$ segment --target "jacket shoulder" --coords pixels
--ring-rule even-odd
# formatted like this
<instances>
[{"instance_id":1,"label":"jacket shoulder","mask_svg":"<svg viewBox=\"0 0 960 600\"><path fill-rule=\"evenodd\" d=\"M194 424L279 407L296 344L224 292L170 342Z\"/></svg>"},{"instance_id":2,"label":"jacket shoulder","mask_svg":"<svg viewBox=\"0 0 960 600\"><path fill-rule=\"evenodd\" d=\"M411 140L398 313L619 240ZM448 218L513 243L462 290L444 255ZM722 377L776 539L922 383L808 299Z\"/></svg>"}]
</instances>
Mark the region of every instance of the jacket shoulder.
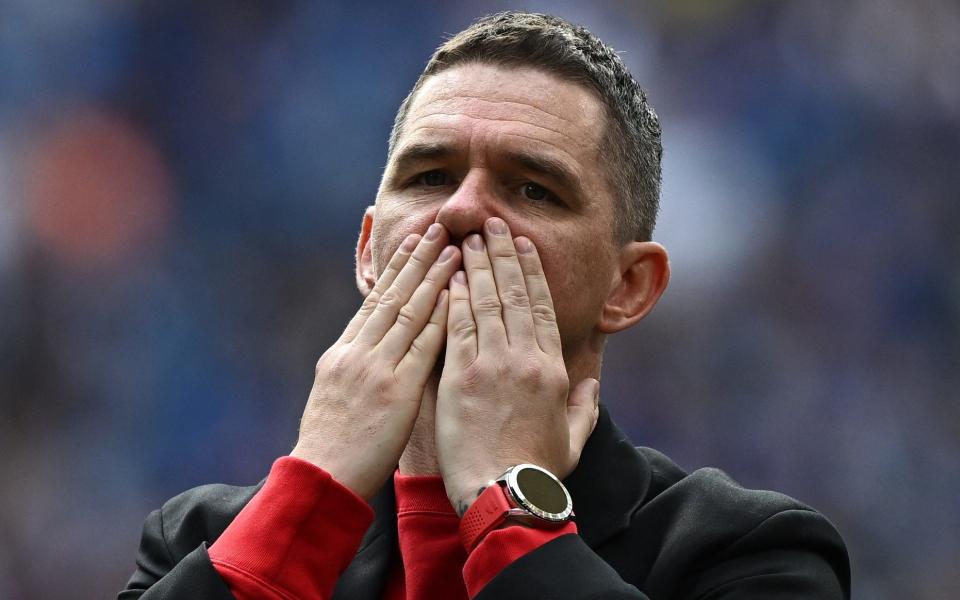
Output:
<instances>
[{"instance_id":1,"label":"jacket shoulder","mask_svg":"<svg viewBox=\"0 0 960 600\"><path fill-rule=\"evenodd\" d=\"M829 520L810 506L779 492L745 488L717 468L703 468L687 473L663 454L653 449L640 447L636 450L650 467L650 483L645 500L634 514L627 538L641 536L648 542L655 539L656 556L651 556L647 584L652 588L670 588L673 593L679 591L673 586L684 580L684 573L699 572L699 593L715 593L738 576L747 578L780 570L781 563L790 564L795 576L799 570L810 580L833 581L839 583L844 598L849 594L849 561L843 540Z\"/></svg>"},{"instance_id":2,"label":"jacket shoulder","mask_svg":"<svg viewBox=\"0 0 960 600\"><path fill-rule=\"evenodd\" d=\"M151 597L185 597L230 598L229 590L213 568L206 553L207 545L217 539L261 486L240 487L218 484L212 484L195 488L177 495L149 514L144 524L136 559L136 569L118 598L122 600L134 600L140 598L150 589ZM166 576L177 570L178 575L171 578ZM189 591L190 596L182 596Z\"/></svg>"},{"instance_id":3,"label":"jacket shoulder","mask_svg":"<svg viewBox=\"0 0 960 600\"><path fill-rule=\"evenodd\" d=\"M651 448L637 447L638 452L650 467L650 487L647 493L647 501L666 503L689 510L720 516L736 516L735 521L747 524L757 519L763 519L780 511L792 509L814 511L810 507L784 494L773 491L744 488L723 471L712 467L700 468L688 474L664 454Z\"/></svg>"},{"instance_id":4,"label":"jacket shoulder","mask_svg":"<svg viewBox=\"0 0 960 600\"><path fill-rule=\"evenodd\" d=\"M174 561L194 550L202 542L209 544L216 540L262 486L262 482L253 486L237 486L222 484L209 484L190 489L175 496L163 504L157 515L159 531L171 556Z\"/></svg>"}]
</instances>

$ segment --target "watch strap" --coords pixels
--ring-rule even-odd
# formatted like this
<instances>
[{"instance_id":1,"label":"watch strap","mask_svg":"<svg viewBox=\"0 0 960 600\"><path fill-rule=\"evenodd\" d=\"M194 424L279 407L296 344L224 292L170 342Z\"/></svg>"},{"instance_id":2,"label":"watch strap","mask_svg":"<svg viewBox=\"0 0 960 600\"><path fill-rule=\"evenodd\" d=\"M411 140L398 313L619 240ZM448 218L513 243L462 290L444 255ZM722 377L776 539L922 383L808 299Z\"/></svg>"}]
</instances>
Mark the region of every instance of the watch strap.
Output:
<instances>
[{"instance_id":1,"label":"watch strap","mask_svg":"<svg viewBox=\"0 0 960 600\"><path fill-rule=\"evenodd\" d=\"M460 540L467 552L471 552L479 542L486 534L500 526L508 517L527 514L524 510L512 507L506 495L506 491L500 483L493 483L482 492L463 515L459 527Z\"/></svg>"}]
</instances>

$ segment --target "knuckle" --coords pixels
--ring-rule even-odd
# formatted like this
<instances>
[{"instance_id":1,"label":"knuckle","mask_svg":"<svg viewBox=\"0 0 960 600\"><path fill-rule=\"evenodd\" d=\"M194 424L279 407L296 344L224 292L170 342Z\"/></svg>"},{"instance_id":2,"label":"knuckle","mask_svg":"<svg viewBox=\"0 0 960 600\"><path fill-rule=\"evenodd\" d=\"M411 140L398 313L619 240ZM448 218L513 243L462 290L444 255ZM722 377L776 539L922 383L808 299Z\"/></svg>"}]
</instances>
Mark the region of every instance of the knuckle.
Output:
<instances>
[{"instance_id":1,"label":"knuckle","mask_svg":"<svg viewBox=\"0 0 960 600\"><path fill-rule=\"evenodd\" d=\"M315 368L315 378L329 378L333 381L341 381L349 377L349 373L353 370L354 361L349 357L347 352L331 350L325 353L317 362Z\"/></svg>"},{"instance_id":2,"label":"knuckle","mask_svg":"<svg viewBox=\"0 0 960 600\"><path fill-rule=\"evenodd\" d=\"M529 299L525 288L515 284L505 287L501 294L501 300L503 305L515 308L525 308L529 306Z\"/></svg>"},{"instance_id":3,"label":"knuckle","mask_svg":"<svg viewBox=\"0 0 960 600\"><path fill-rule=\"evenodd\" d=\"M409 354L413 354L418 355L426 354L428 349L426 342L422 336L417 336L411 343Z\"/></svg>"},{"instance_id":4,"label":"knuckle","mask_svg":"<svg viewBox=\"0 0 960 600\"><path fill-rule=\"evenodd\" d=\"M472 319L460 319L451 324L450 330L452 334L458 337L471 337L475 335L477 330L476 326Z\"/></svg>"},{"instance_id":5,"label":"knuckle","mask_svg":"<svg viewBox=\"0 0 960 600\"><path fill-rule=\"evenodd\" d=\"M516 254L512 245L504 246L501 247L498 243L497 247L491 246L489 252L492 261L498 263L517 264Z\"/></svg>"},{"instance_id":6,"label":"knuckle","mask_svg":"<svg viewBox=\"0 0 960 600\"><path fill-rule=\"evenodd\" d=\"M492 265L487 261L471 261L466 263L468 272L468 281L472 281L479 276L486 277L492 277L493 275Z\"/></svg>"},{"instance_id":7,"label":"knuckle","mask_svg":"<svg viewBox=\"0 0 960 600\"><path fill-rule=\"evenodd\" d=\"M533 361L523 361L517 369L517 375L519 379L527 385L531 385L538 388L542 386L548 378L547 374L541 366Z\"/></svg>"},{"instance_id":8,"label":"knuckle","mask_svg":"<svg viewBox=\"0 0 960 600\"><path fill-rule=\"evenodd\" d=\"M521 356L517 356L503 365L504 372L500 377L504 377L508 374L524 388L548 391L566 390L568 385L568 376L565 368L562 363L558 364L551 360L546 360L537 352L528 352Z\"/></svg>"},{"instance_id":9,"label":"knuckle","mask_svg":"<svg viewBox=\"0 0 960 600\"><path fill-rule=\"evenodd\" d=\"M421 289L425 287L435 289L444 287L445 284L440 277L439 269L431 269L424 277L420 285Z\"/></svg>"},{"instance_id":10,"label":"knuckle","mask_svg":"<svg viewBox=\"0 0 960 600\"><path fill-rule=\"evenodd\" d=\"M469 396L487 387L484 383L487 380L486 375L487 370L483 364L478 361L476 361L462 368L459 384L460 390Z\"/></svg>"},{"instance_id":11,"label":"knuckle","mask_svg":"<svg viewBox=\"0 0 960 600\"><path fill-rule=\"evenodd\" d=\"M569 387L569 376L565 368L561 367L556 367L550 371L550 379L552 384L565 389Z\"/></svg>"},{"instance_id":12,"label":"knuckle","mask_svg":"<svg viewBox=\"0 0 960 600\"><path fill-rule=\"evenodd\" d=\"M522 259L522 269L526 275L541 283L546 283L545 277L540 260L537 258L536 253L532 255L524 255L529 258Z\"/></svg>"},{"instance_id":13,"label":"knuckle","mask_svg":"<svg viewBox=\"0 0 960 600\"><path fill-rule=\"evenodd\" d=\"M371 313L376 307L380 300L381 294L376 290L372 290L365 298L361 305L360 310L362 313L367 314Z\"/></svg>"},{"instance_id":14,"label":"knuckle","mask_svg":"<svg viewBox=\"0 0 960 600\"><path fill-rule=\"evenodd\" d=\"M530 307L533 317L539 322L555 324L556 322L556 315L552 306L544 302L535 302Z\"/></svg>"},{"instance_id":15,"label":"knuckle","mask_svg":"<svg viewBox=\"0 0 960 600\"><path fill-rule=\"evenodd\" d=\"M500 316L502 309L502 305L499 299L491 296L485 297L478 297L474 302L473 308L475 312L486 316L493 315Z\"/></svg>"},{"instance_id":16,"label":"knuckle","mask_svg":"<svg viewBox=\"0 0 960 600\"><path fill-rule=\"evenodd\" d=\"M378 305L391 308L397 307L402 303L402 299L398 291L394 288L390 288L383 293L379 298Z\"/></svg>"},{"instance_id":17,"label":"knuckle","mask_svg":"<svg viewBox=\"0 0 960 600\"><path fill-rule=\"evenodd\" d=\"M406 327L414 325L418 319L418 316L414 307L409 302L400 308L397 315L397 324Z\"/></svg>"},{"instance_id":18,"label":"knuckle","mask_svg":"<svg viewBox=\"0 0 960 600\"><path fill-rule=\"evenodd\" d=\"M420 334L411 343L409 354L420 355L428 355L435 354L439 349L439 325L428 323Z\"/></svg>"},{"instance_id":19,"label":"knuckle","mask_svg":"<svg viewBox=\"0 0 960 600\"><path fill-rule=\"evenodd\" d=\"M387 373L385 369L378 369L372 374L368 373L366 378L366 383L369 389L373 391L372 397L381 402L387 403L392 401L396 391L396 380L391 373Z\"/></svg>"},{"instance_id":20,"label":"knuckle","mask_svg":"<svg viewBox=\"0 0 960 600\"><path fill-rule=\"evenodd\" d=\"M446 281L449 277L449 272L446 270L445 263L443 264L435 265L428 271L424 277L424 283L439 287L440 284L446 285ZM446 272L446 277L443 276Z\"/></svg>"},{"instance_id":21,"label":"knuckle","mask_svg":"<svg viewBox=\"0 0 960 600\"><path fill-rule=\"evenodd\" d=\"M429 266L422 256L419 253L415 252L410 256L405 267L405 268L424 269Z\"/></svg>"}]
</instances>

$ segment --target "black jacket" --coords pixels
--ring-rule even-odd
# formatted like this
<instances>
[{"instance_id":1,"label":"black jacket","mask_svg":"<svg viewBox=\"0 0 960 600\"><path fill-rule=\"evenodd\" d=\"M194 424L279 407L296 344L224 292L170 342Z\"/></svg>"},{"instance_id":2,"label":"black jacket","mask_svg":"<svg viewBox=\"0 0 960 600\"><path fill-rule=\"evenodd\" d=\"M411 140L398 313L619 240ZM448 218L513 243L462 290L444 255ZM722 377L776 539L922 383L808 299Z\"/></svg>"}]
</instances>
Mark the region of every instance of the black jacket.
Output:
<instances>
[{"instance_id":1,"label":"black jacket","mask_svg":"<svg viewBox=\"0 0 960 600\"><path fill-rule=\"evenodd\" d=\"M688 475L662 454L649 448L634 448L601 406L600 419L583 452L578 467L565 481L573 499L579 535L561 536L514 562L488 583L477 598L481 600L498 599L723 599L850 598L849 562L843 540L824 516L780 493L743 489L718 469L700 469ZM210 562L206 550L260 487L201 486L178 495L147 517L137 560L137 569L118 599L233 599L230 591ZM398 559L395 503L391 481L372 502L376 516L349 568L339 577L334 599L381 599L392 561Z\"/></svg>"}]
</instances>

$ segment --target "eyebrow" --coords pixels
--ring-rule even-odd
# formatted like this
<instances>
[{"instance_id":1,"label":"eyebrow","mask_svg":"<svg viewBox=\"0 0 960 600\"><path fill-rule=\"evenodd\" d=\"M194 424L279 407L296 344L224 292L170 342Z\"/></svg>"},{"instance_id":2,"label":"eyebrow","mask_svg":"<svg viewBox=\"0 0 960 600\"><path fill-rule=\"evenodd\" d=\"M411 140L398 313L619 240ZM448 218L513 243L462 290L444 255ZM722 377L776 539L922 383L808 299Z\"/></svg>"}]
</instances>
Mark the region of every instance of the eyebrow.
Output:
<instances>
[{"instance_id":1,"label":"eyebrow","mask_svg":"<svg viewBox=\"0 0 960 600\"><path fill-rule=\"evenodd\" d=\"M566 189L578 194L582 192L579 179L563 161L550 156L525 150L512 149L502 151L498 153L501 158L508 162L520 165L525 170L547 177ZM442 142L416 142L402 148L397 154L394 160L394 170L403 173L415 167L418 163L442 160L455 154L456 150L452 145Z\"/></svg>"},{"instance_id":2,"label":"eyebrow","mask_svg":"<svg viewBox=\"0 0 960 600\"><path fill-rule=\"evenodd\" d=\"M450 156L454 154L454 149L450 144L439 142L418 142L403 147L396 155L394 159L394 170L401 173L408 171L418 163L439 160Z\"/></svg>"},{"instance_id":3,"label":"eyebrow","mask_svg":"<svg viewBox=\"0 0 960 600\"><path fill-rule=\"evenodd\" d=\"M563 161L546 155L522 150L511 150L501 153L508 162L520 164L525 170L542 175L554 181L562 187L578 195L581 191L579 179L567 166Z\"/></svg>"}]
</instances>

